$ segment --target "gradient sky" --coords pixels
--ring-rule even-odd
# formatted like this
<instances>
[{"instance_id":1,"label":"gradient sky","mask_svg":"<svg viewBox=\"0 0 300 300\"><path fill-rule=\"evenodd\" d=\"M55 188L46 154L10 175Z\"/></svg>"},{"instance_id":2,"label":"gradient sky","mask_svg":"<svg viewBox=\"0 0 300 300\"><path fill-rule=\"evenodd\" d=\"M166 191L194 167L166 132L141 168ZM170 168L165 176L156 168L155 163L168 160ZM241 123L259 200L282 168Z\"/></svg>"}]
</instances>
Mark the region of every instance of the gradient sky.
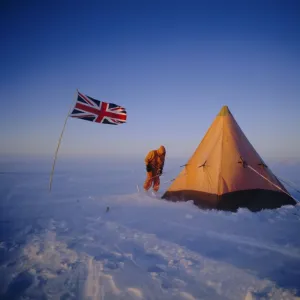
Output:
<instances>
[{"instance_id":1,"label":"gradient sky","mask_svg":"<svg viewBox=\"0 0 300 300\"><path fill-rule=\"evenodd\" d=\"M0 119L0 154L18 154L53 155L67 114L73 101L76 88L83 93L100 100L116 103L125 106L128 112L128 123L118 126L103 125L69 118L60 149L61 155L79 154L117 157L144 156L147 151L162 144L166 146L169 157L189 157L193 152L223 105L227 105L248 138L263 158L300 158L300 1L254 1L174 1L145 1L110 0L106 1L12 1L2 0L0 4L1 64L0 82L2 115Z\"/></svg>"}]
</instances>

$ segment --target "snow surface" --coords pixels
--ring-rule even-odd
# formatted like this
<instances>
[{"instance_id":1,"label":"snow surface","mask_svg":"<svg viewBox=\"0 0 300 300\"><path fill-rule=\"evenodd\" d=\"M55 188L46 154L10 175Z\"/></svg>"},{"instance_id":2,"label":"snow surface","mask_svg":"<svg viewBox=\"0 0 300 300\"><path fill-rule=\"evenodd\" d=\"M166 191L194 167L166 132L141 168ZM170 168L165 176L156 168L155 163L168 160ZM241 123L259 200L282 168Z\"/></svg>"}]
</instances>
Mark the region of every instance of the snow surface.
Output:
<instances>
[{"instance_id":1,"label":"snow surface","mask_svg":"<svg viewBox=\"0 0 300 300\"><path fill-rule=\"evenodd\" d=\"M300 206L288 206L275 210L268 210L257 213L242 209L236 213L200 210L191 203L171 203L137 191L137 184L141 187L144 179L144 171L139 164L104 161L100 162L58 161L51 194L47 190L51 165L36 161L2 162L0 172L1 213L0 218L0 299L180 299L184 300L203 299L300 299ZM179 172L176 166L167 166L163 183ZM163 184L161 194L170 183ZM291 178L295 183L299 177Z\"/></svg>"}]
</instances>

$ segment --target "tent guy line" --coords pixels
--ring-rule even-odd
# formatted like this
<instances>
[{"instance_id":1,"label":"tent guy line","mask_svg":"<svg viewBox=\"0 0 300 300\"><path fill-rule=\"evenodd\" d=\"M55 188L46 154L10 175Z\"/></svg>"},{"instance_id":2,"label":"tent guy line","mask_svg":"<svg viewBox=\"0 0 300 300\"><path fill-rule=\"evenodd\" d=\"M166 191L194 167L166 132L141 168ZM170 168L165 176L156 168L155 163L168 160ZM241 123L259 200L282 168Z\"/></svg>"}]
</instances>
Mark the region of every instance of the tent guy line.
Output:
<instances>
[{"instance_id":1,"label":"tent guy line","mask_svg":"<svg viewBox=\"0 0 300 300\"><path fill-rule=\"evenodd\" d=\"M258 175L260 176L274 186L284 193L291 197L296 201L299 203L300 202L291 195L282 189L277 185L273 183L268 179L257 171L252 167L249 165L247 165L247 167Z\"/></svg>"},{"instance_id":2,"label":"tent guy line","mask_svg":"<svg viewBox=\"0 0 300 300\"><path fill-rule=\"evenodd\" d=\"M265 180L269 182L270 184L274 186L281 191L291 197L296 201L299 203L300 203L300 201L288 193L286 192L281 188L277 185L273 183L267 178L261 174L251 166L249 164L245 164L245 167L247 167ZM175 180L175 178L168 180L163 182L163 184L166 184L171 182ZM187 176L187 171L186 173L181 174L177 177L182 176ZM206 166L205 165L205 163L203 164L198 166L197 168ZM294 188L299 194L300 192L300 191L295 188ZM138 184L137 186L138 192L140 191ZM180 168L188 165L186 164L181 166L180 167ZM284 182L285 181L280 178L280 180ZM165 173L166 172L162 173L165 174ZM155 177L159 175L154 176Z\"/></svg>"},{"instance_id":3,"label":"tent guy line","mask_svg":"<svg viewBox=\"0 0 300 300\"><path fill-rule=\"evenodd\" d=\"M271 184L277 188L281 191L285 193L287 193L285 191L273 183L248 164L244 162L244 166L248 167L258 175L265 179L266 180ZM296 187L295 188L296 184L286 179L284 179L278 176L276 176L278 179L292 188L298 193L300 193L300 192ZM179 167L176 167L169 170L168 171L168 172L163 172L163 174L154 176L152 178L159 176L163 177L166 173L170 173L172 171L173 171ZM166 184L171 182L175 180L177 178L172 178L172 179L165 181L162 182L162 184ZM198 168L206 166L207 159L203 164L200 164L196 167ZM179 168L182 168L187 166L189 164L182 164L184 165L180 165ZM187 175L186 171L185 173L178 175L178 177L181 176L185 176ZM294 200L298 202L300 202L299 200L294 197L293 198ZM138 192L140 191L138 183L137 186ZM264 164L260 164L258 165L263 165L264 167L268 167ZM290 185L293 184L294 186ZM290 182L290 184L287 183Z\"/></svg>"},{"instance_id":4,"label":"tent guy line","mask_svg":"<svg viewBox=\"0 0 300 300\"><path fill-rule=\"evenodd\" d=\"M297 184L296 184L291 181L287 179L283 179L283 178L277 176L280 180L295 190L296 192L300 194L300 190L298 190L297 186L296 188Z\"/></svg>"}]
</instances>

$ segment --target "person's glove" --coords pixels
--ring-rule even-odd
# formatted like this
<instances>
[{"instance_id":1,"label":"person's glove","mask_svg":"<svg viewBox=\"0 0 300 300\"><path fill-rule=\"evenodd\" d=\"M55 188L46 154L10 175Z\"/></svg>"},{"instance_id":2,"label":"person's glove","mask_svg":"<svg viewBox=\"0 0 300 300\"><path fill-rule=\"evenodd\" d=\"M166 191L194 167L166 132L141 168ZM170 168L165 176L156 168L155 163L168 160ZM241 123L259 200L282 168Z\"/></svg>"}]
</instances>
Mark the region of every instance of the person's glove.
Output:
<instances>
[{"instance_id":1,"label":"person's glove","mask_svg":"<svg viewBox=\"0 0 300 300\"><path fill-rule=\"evenodd\" d=\"M146 167L147 172L151 172L152 170L152 168L150 164L147 164Z\"/></svg>"}]
</instances>

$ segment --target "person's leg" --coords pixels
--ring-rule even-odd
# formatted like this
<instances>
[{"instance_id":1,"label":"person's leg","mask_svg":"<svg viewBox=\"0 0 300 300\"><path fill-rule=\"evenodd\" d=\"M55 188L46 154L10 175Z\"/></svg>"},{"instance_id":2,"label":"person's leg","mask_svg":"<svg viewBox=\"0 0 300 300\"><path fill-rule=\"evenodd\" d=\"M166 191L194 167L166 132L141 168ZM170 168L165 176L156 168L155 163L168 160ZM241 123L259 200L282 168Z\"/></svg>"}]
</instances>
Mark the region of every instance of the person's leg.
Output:
<instances>
[{"instance_id":1,"label":"person's leg","mask_svg":"<svg viewBox=\"0 0 300 300\"><path fill-rule=\"evenodd\" d=\"M153 178L153 189L156 193L159 189L160 187L160 180L159 176L157 176Z\"/></svg>"},{"instance_id":2,"label":"person's leg","mask_svg":"<svg viewBox=\"0 0 300 300\"><path fill-rule=\"evenodd\" d=\"M146 191L150 189L151 186L153 181L153 177L152 172L147 172L147 176L144 183L144 190L146 190Z\"/></svg>"}]
</instances>

